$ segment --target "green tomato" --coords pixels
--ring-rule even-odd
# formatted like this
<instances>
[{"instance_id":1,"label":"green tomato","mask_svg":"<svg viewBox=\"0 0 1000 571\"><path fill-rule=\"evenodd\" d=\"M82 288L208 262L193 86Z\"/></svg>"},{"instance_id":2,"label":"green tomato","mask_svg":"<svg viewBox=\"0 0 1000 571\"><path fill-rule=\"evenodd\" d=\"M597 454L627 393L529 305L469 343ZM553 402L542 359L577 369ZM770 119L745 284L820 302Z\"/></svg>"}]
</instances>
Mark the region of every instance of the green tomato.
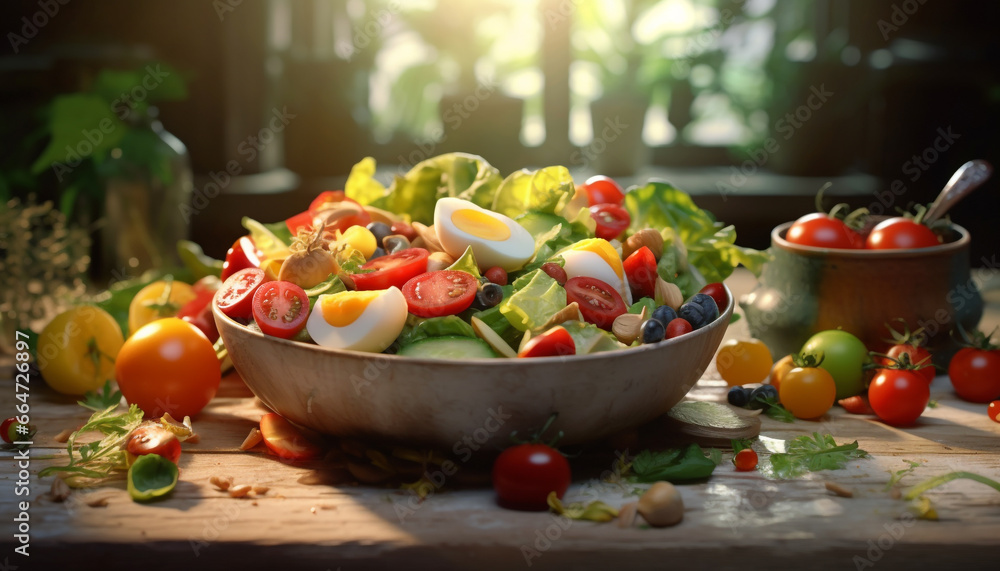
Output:
<instances>
[{"instance_id":1,"label":"green tomato","mask_svg":"<svg viewBox=\"0 0 1000 571\"><path fill-rule=\"evenodd\" d=\"M852 334L841 330L826 330L813 335L805 344L800 352L803 355L812 355L818 359L822 357L821 367L830 373L836 383L836 399L844 399L861 393L864 389L864 365L870 361L868 351L863 342Z\"/></svg>"}]
</instances>

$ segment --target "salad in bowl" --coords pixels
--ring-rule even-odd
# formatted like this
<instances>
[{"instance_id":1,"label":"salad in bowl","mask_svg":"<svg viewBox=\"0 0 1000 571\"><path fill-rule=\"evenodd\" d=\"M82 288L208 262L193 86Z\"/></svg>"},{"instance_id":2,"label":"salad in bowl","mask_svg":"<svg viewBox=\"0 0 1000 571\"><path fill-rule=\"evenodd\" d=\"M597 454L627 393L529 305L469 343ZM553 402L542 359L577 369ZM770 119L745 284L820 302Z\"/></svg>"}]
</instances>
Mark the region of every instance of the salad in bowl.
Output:
<instances>
[{"instance_id":1,"label":"salad in bowl","mask_svg":"<svg viewBox=\"0 0 1000 571\"><path fill-rule=\"evenodd\" d=\"M244 219L249 235L240 237L227 254L222 276L224 283L215 300L218 311L241 325L266 335L332 350L390 354L425 359L493 359L585 355L659 343L700 329L720 319L732 302L721 283L738 263L758 271L766 254L735 246L735 231L696 206L688 195L665 182L654 182L624 190L608 177L595 177L577 186L565 166L519 170L505 177L479 156L452 152L423 161L386 187L375 178L375 162L368 157L354 166L343 191L324 191L300 214L272 225Z\"/></svg>"}]
</instances>

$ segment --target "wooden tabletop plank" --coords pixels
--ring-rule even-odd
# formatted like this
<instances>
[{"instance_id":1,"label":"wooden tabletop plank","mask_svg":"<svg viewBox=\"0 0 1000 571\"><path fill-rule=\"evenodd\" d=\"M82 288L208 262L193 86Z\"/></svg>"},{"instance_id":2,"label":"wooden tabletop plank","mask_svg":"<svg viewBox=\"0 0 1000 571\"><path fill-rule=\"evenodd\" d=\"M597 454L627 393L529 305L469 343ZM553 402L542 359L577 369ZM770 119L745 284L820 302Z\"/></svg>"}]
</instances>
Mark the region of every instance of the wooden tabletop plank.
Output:
<instances>
[{"instance_id":1,"label":"wooden tabletop plank","mask_svg":"<svg viewBox=\"0 0 1000 571\"><path fill-rule=\"evenodd\" d=\"M225 378L219 396L194 422L201 442L184 445L180 483L169 499L148 505L131 502L122 480L92 491L77 492L61 504L42 498L53 478L40 479L34 474L66 453L53 436L86 421L89 412L36 383L31 391L32 422L40 427L31 454L30 512L31 564L48 566L100 560L103 569L133 567L132 555L194 568L207 568L237 562L263 566L359 569L407 566L418 568L530 568L564 569L633 564L662 567L672 562L738 569L784 566L838 569L876 564L879 569L993 564L1000 531L1000 494L982 484L960 480L928 493L939 513L940 521L913 520L906 503L884 490L890 472L904 468L908 459L922 463L904 484L951 471L966 470L1000 480L1000 425L986 418L985 406L956 400L946 376L937 376L931 390L938 407L926 410L917 426L901 430L836 408L820 421L781 422L763 417L762 435L783 440L815 431L832 434L840 443L856 440L872 457L853 461L843 470L812 473L791 481L770 480L758 473L738 473L724 462L709 481L680 487L686 508L684 522L669 529L621 529L616 525L569 521L550 514L507 511L496 506L491 488L468 486L467 481L488 480L488 460L474 459L424 501L408 490L351 484L341 456L300 464L288 464L258 448L244 453L238 447L264 410L235 375ZM634 500L633 485L600 480L601 471L614 469L614 449L609 447L573 461L577 476L566 501L604 500L615 507ZM18 475L12 451L0 452L0 506L7 521L19 512L13 491ZM235 482L268 486L266 494L235 500L209 483L210 477L231 475ZM726 387L712 367L688 398L724 402ZM8 533L4 535L2 557L30 569ZM840 498L824 488L828 480L851 490L855 497ZM735 292L747 290L749 277L740 273L729 280ZM305 484L302 478L316 480L318 470L340 483ZM1000 324L1000 314L993 306L983 327ZM745 326L737 321L726 336L746 336ZM0 400L2 409L10 408L10 390Z\"/></svg>"}]
</instances>

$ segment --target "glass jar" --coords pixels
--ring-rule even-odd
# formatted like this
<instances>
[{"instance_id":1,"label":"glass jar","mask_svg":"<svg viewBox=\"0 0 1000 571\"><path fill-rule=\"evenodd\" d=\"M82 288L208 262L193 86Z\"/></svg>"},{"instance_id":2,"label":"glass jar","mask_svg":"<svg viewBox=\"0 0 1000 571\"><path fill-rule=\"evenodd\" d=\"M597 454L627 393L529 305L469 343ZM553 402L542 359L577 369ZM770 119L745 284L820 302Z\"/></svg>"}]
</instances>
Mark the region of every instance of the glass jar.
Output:
<instances>
[{"instance_id":1,"label":"glass jar","mask_svg":"<svg viewBox=\"0 0 1000 571\"><path fill-rule=\"evenodd\" d=\"M149 269L175 266L179 264L176 245L179 240L187 238L189 230L189 216L186 212L193 192L193 175L186 147L178 138L166 131L157 119L157 109L150 107L143 111L132 109L125 121L130 129L98 169L105 192L104 207L104 221L101 234L101 270L109 280L119 280L136 276Z\"/></svg>"}]
</instances>

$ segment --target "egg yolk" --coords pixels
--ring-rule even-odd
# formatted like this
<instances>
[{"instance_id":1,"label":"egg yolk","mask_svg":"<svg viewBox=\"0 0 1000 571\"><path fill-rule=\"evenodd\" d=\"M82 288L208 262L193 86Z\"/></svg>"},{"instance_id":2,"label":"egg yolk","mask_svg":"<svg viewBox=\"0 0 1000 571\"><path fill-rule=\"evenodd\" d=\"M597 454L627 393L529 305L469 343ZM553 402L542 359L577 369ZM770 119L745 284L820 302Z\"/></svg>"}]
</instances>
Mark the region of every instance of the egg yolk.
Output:
<instances>
[{"instance_id":1,"label":"egg yolk","mask_svg":"<svg viewBox=\"0 0 1000 571\"><path fill-rule=\"evenodd\" d=\"M372 301L380 295L381 291L358 291L354 292L348 292L324 298L322 302L321 309L324 320L333 327L345 327L358 319Z\"/></svg>"},{"instance_id":2,"label":"egg yolk","mask_svg":"<svg viewBox=\"0 0 1000 571\"><path fill-rule=\"evenodd\" d=\"M485 212L472 209L463 209L454 211L450 219L456 228L468 234L491 241L501 241L509 239L512 233L506 224Z\"/></svg>"},{"instance_id":3,"label":"egg yolk","mask_svg":"<svg viewBox=\"0 0 1000 571\"><path fill-rule=\"evenodd\" d=\"M613 270L620 280L623 276L623 270L620 257L615 249L606 240L600 239L585 240L572 249L577 250L588 251L599 255Z\"/></svg>"}]
</instances>

